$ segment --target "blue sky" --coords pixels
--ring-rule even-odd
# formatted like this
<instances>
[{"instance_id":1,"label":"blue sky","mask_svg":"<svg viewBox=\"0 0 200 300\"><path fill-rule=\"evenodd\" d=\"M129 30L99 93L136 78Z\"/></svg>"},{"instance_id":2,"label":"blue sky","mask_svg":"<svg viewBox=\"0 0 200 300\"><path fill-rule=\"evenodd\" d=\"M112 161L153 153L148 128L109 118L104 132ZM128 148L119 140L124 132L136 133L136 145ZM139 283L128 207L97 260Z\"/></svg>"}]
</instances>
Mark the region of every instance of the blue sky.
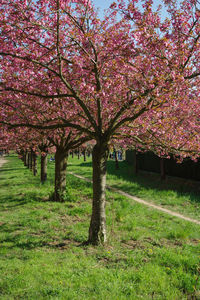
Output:
<instances>
[{"instance_id":1,"label":"blue sky","mask_svg":"<svg viewBox=\"0 0 200 300\"><path fill-rule=\"evenodd\" d=\"M92 1L96 7L99 7L101 12L101 16L103 14L103 10L109 8L110 4L116 1L114 0L92 0ZM156 7L160 4L163 4L161 0L155 0L153 1L154 3L154 7ZM162 12L162 16L165 17L167 15L165 9L163 9ZM125 1L128 2L128 0ZM138 1L141 2L143 1Z\"/></svg>"},{"instance_id":2,"label":"blue sky","mask_svg":"<svg viewBox=\"0 0 200 300\"><path fill-rule=\"evenodd\" d=\"M96 7L100 7L102 9L108 8L111 3L115 1L113 0L92 0L92 1L95 5Z\"/></svg>"}]
</instances>

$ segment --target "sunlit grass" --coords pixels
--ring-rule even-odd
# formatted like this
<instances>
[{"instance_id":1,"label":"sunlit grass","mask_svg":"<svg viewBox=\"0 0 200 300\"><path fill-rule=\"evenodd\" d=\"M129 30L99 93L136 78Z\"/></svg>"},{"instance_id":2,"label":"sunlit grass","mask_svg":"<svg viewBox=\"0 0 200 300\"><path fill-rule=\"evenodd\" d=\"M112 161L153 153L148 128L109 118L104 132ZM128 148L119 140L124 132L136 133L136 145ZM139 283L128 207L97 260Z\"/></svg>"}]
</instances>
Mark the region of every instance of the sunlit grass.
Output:
<instances>
[{"instance_id":1,"label":"sunlit grass","mask_svg":"<svg viewBox=\"0 0 200 300\"><path fill-rule=\"evenodd\" d=\"M107 212L108 244L104 246L85 246L83 242L87 240L91 209L91 199L92 195L91 184L80 180L71 175L67 176L69 200L64 203L49 202L48 197L53 189L53 175L54 163L49 163L48 174L48 181L44 185L40 185L39 176L33 177L30 171L24 167L21 161L12 156L0 172L0 300L21 299L98 299L145 299L178 299L200 299L200 265L200 233L199 226L164 214L143 206L115 193L107 191ZM78 167L73 160L69 169L81 172L85 169L89 177L92 169L84 166Z\"/></svg>"},{"instance_id":2,"label":"sunlit grass","mask_svg":"<svg viewBox=\"0 0 200 300\"><path fill-rule=\"evenodd\" d=\"M199 182L196 182L172 177L168 177L166 181L161 181L159 174L140 172L136 177L133 173L133 168L130 163L124 162L126 161L119 162L119 169L116 170L114 161L109 160L107 164L107 184L120 189L130 194L160 205L170 209L194 218L200 220L200 187ZM75 173L80 174L88 178L92 178L92 168L91 157L87 159L87 163L83 161L83 157L80 159L70 157L68 169Z\"/></svg>"}]
</instances>

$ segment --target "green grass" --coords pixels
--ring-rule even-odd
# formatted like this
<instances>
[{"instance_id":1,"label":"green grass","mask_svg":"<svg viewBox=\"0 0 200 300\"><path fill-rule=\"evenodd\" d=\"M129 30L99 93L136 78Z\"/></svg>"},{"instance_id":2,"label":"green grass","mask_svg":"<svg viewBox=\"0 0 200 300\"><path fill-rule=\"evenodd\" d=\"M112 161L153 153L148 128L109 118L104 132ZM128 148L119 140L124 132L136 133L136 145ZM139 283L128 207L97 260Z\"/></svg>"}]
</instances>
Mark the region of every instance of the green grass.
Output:
<instances>
[{"instance_id":1,"label":"green grass","mask_svg":"<svg viewBox=\"0 0 200 300\"><path fill-rule=\"evenodd\" d=\"M69 200L64 203L57 203L48 201L48 195L53 191L53 173L54 163L49 163L49 181L42 186L39 181L39 176L33 177L31 173L15 156L10 156L8 162L0 171L0 296L2 300L23 299L95 299L115 299L119 300L124 299L177 299L200 299L200 233L199 226L164 214L143 206L115 193L107 192L107 209L108 243L105 247L101 246L96 247L86 246L82 243L87 239L91 210L91 198L92 194L91 185L70 175L67 176ZM70 168L74 170L85 170L89 177L90 167L80 167L73 161Z\"/></svg>"},{"instance_id":2,"label":"green grass","mask_svg":"<svg viewBox=\"0 0 200 300\"><path fill-rule=\"evenodd\" d=\"M179 178L168 177L166 181L161 181L160 176L154 173L140 172L136 177L133 173L133 167L125 161L119 163L119 170L116 170L114 161L109 160L107 164L107 184L120 189L130 194L141 198L169 209L183 214L190 217L200 220L200 183L198 182L186 180ZM76 157L72 159L70 156L69 163L69 170L76 173L84 176L88 178L92 178L92 167L91 158L87 158L87 162L83 162L83 156L79 161Z\"/></svg>"}]
</instances>

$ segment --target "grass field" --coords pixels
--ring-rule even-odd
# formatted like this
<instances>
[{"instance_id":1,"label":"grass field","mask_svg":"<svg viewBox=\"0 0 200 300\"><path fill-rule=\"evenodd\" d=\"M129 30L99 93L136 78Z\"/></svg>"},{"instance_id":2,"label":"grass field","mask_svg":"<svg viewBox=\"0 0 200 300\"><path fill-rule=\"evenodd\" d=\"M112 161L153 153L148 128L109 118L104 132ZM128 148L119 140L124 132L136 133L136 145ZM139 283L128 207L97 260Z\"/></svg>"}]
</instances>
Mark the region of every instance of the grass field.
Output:
<instances>
[{"instance_id":1,"label":"grass field","mask_svg":"<svg viewBox=\"0 0 200 300\"><path fill-rule=\"evenodd\" d=\"M87 239L91 210L91 184L80 180L71 175L67 176L68 189L65 203L57 203L48 201L48 196L53 188L53 173L54 163L49 164L49 181L42 186L39 181L39 176L33 177L31 173L16 156L11 156L8 163L4 165L0 171L0 299L4 300L21 299L117 299L170 299L200 299L200 226L172 217L133 202L118 194L107 192L107 209L108 243L105 247L84 246L83 242ZM135 195L163 204L165 200L165 195L169 195L165 206L171 206L174 201L173 209L198 217L196 211L199 206L198 193L190 192L188 187L181 192L178 187L174 189L165 189L159 181L140 177L134 182L124 162L120 164L120 175L114 173L113 162L109 162L108 183L126 189L131 193L135 188ZM74 159L70 161L69 170L91 177L91 162ZM175 195L169 204L170 195ZM158 192L160 196L156 196L156 187ZM188 205L181 205L185 201Z\"/></svg>"},{"instance_id":2,"label":"grass field","mask_svg":"<svg viewBox=\"0 0 200 300\"><path fill-rule=\"evenodd\" d=\"M116 170L114 161L110 160L108 163L108 168L107 183L112 186L120 189L133 195L149 201L151 202L193 218L200 220L200 183L183 179L171 177L167 177L167 180L161 182L160 176L154 173L141 172L136 177L133 173L132 166L124 161L119 162L119 170ZM76 156L73 160L70 156L69 163L69 170L76 173L91 179L92 177L92 167L91 158L87 158L87 162L83 162L83 157L79 160Z\"/></svg>"}]
</instances>

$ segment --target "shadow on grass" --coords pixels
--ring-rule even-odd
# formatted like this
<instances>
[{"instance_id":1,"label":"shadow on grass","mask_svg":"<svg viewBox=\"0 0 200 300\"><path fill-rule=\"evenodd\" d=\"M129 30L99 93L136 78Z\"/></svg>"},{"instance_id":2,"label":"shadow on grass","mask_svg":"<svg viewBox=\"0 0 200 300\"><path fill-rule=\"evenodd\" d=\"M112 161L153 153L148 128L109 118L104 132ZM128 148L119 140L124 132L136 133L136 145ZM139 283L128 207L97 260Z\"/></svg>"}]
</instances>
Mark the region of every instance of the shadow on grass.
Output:
<instances>
[{"instance_id":1,"label":"shadow on grass","mask_svg":"<svg viewBox=\"0 0 200 300\"><path fill-rule=\"evenodd\" d=\"M2 250L3 248L7 249L20 248L24 250L31 250L37 248L43 247L48 245L48 243L43 240L28 240L24 242L19 240L21 239L17 236L11 236L13 237L8 237L1 240L1 246ZM29 239L29 237L28 237L23 236L20 238Z\"/></svg>"},{"instance_id":2,"label":"shadow on grass","mask_svg":"<svg viewBox=\"0 0 200 300\"><path fill-rule=\"evenodd\" d=\"M20 167L18 168L0 168L0 172L14 171L23 170L21 169L26 170L26 168L24 167Z\"/></svg>"},{"instance_id":3,"label":"shadow on grass","mask_svg":"<svg viewBox=\"0 0 200 300\"><path fill-rule=\"evenodd\" d=\"M5 210L11 209L16 207L25 205L29 203L38 202L48 202L46 201L53 202L49 200L49 198L50 190L49 192L45 197L44 194L39 194L36 192L27 192L26 190L26 192L18 194L19 195L5 196L0 196L0 207L2 206L1 210Z\"/></svg>"},{"instance_id":4,"label":"shadow on grass","mask_svg":"<svg viewBox=\"0 0 200 300\"><path fill-rule=\"evenodd\" d=\"M20 183L14 183L13 187L15 187L24 186L24 182L23 181ZM8 187L10 186L6 183L3 184L1 184L1 188ZM9 177L7 178L8 180L13 179L12 177Z\"/></svg>"},{"instance_id":5,"label":"shadow on grass","mask_svg":"<svg viewBox=\"0 0 200 300\"><path fill-rule=\"evenodd\" d=\"M72 246L80 247L84 247L83 240L71 237L67 237L62 239L58 239L54 238L55 234L51 234L51 236L48 236L48 232L34 229L30 232L26 232L26 227L27 229L28 223L24 225L17 223L12 225L7 223L0 223L0 232L3 237L1 239L1 249L8 249L19 248L25 250L32 250L38 248L44 247L50 249L66 250L68 248Z\"/></svg>"},{"instance_id":6,"label":"shadow on grass","mask_svg":"<svg viewBox=\"0 0 200 300\"><path fill-rule=\"evenodd\" d=\"M136 176L133 172L133 168L131 165L124 161L119 162L119 169L116 169L115 165L115 161L108 160L107 165L107 172L108 176L111 175L117 177L117 182L111 185L114 187L119 188L119 181L120 183L120 189L126 192L134 195L139 193L143 188L147 189L153 189L159 191L167 191L171 190L176 192L180 196L188 196L192 202L200 203L200 183L197 181L193 181L176 177L167 177L166 181L161 180L159 174L142 171ZM85 168L92 167L92 162L86 162L80 164L81 168ZM129 183L134 183L134 186Z\"/></svg>"}]
</instances>

